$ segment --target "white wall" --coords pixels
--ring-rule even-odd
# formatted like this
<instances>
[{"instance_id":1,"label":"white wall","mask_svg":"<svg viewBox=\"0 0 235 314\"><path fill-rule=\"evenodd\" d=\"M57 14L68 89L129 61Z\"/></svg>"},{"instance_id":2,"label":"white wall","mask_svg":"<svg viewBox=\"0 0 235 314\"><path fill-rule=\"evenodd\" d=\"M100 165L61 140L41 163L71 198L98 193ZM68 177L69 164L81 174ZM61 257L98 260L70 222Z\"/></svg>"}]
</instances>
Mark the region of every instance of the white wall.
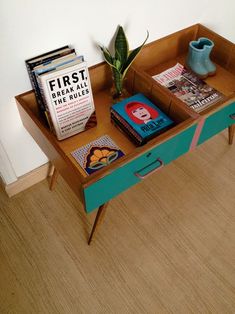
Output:
<instances>
[{"instance_id":1,"label":"white wall","mask_svg":"<svg viewBox=\"0 0 235 314\"><path fill-rule=\"evenodd\" d=\"M150 33L149 42L165 35L198 22L205 25L231 40L235 42L235 24L234 20L235 0L214 1L204 0L186 0L170 1L150 0L146 1L130 0L121 0L117 1L107 0L88 0L84 1L74 0L19 0L0 1L0 125L0 140L17 177L22 175L41 165L48 160L23 127L14 101L14 96L31 88L24 62L25 59L61 46L67 44L74 45L78 53L84 54L90 66L103 60L97 47L97 43L108 45L115 31L118 24L124 25L130 44L130 48L135 48L145 37L147 29ZM0 171L6 183L10 183L15 176L6 176L7 170L3 174L1 170L5 165L1 164Z\"/></svg>"}]
</instances>

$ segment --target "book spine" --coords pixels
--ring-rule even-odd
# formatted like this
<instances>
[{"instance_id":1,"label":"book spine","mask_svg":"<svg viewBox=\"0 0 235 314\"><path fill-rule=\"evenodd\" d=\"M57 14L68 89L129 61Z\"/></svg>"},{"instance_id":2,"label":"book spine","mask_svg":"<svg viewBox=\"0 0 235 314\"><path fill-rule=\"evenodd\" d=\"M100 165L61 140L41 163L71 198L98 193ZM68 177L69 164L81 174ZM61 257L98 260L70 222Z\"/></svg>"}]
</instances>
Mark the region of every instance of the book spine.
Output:
<instances>
[{"instance_id":1,"label":"book spine","mask_svg":"<svg viewBox=\"0 0 235 314\"><path fill-rule=\"evenodd\" d=\"M26 61L26 66L28 73L30 79L31 85L34 90L38 107L41 112L44 112L45 110L45 106L43 102L39 87L38 86L38 85L35 74L31 71L33 70L31 66Z\"/></svg>"},{"instance_id":2,"label":"book spine","mask_svg":"<svg viewBox=\"0 0 235 314\"><path fill-rule=\"evenodd\" d=\"M111 109L111 114L117 118L115 119L118 119L123 126L136 138L137 138L138 141L141 142L143 141L143 139L126 121L126 120L121 117L115 110Z\"/></svg>"},{"instance_id":3,"label":"book spine","mask_svg":"<svg viewBox=\"0 0 235 314\"><path fill-rule=\"evenodd\" d=\"M76 49L69 49L67 50L62 52L58 52L57 54L47 57L45 57L41 59L34 62L26 61L26 65L27 64L29 65L31 70L32 70L37 66L41 65L42 64L48 64L54 60L64 56L66 56L76 51L74 50Z\"/></svg>"},{"instance_id":4,"label":"book spine","mask_svg":"<svg viewBox=\"0 0 235 314\"><path fill-rule=\"evenodd\" d=\"M159 135L163 133L167 130L174 125L174 123L165 127L154 133L149 135L148 137L144 138L141 137L136 134L136 131L135 133L133 128L132 128L127 124L125 125L118 119L122 117L117 117L111 111L111 117L113 121L117 124L119 128L129 136L136 144L141 145L145 144L146 143L150 140ZM124 123L127 121L123 120ZM116 112L115 114L117 115Z\"/></svg>"},{"instance_id":5,"label":"book spine","mask_svg":"<svg viewBox=\"0 0 235 314\"><path fill-rule=\"evenodd\" d=\"M51 60L51 61L44 64L44 63L38 67L34 67L33 71L36 75L40 75L51 71L56 70L60 67L64 66L67 64L76 60L80 60L81 63L83 60L83 56L76 56L76 54L74 53L72 53L66 56L60 57L54 60Z\"/></svg>"},{"instance_id":6,"label":"book spine","mask_svg":"<svg viewBox=\"0 0 235 314\"><path fill-rule=\"evenodd\" d=\"M36 76L38 77L36 77L37 85L40 91L40 95L44 104L44 113L49 127L52 132L55 133L55 128L54 128L50 112L49 107L48 109L46 98L43 87L40 80L40 77Z\"/></svg>"},{"instance_id":7,"label":"book spine","mask_svg":"<svg viewBox=\"0 0 235 314\"><path fill-rule=\"evenodd\" d=\"M33 88L35 92L36 98L38 104L39 110L43 112L46 110L45 105L43 98L41 94L41 91L38 85L38 82L35 74L33 71L33 70L35 67L44 63L49 63L56 59L67 55L71 53L75 52L75 49L68 49L67 51L61 52L59 50L58 48L58 53L52 56L48 57L44 56L48 54L41 55L43 59L30 63L30 60L26 60L26 66L29 76L32 87ZM56 52L57 50L52 51L54 52L55 51Z\"/></svg>"},{"instance_id":8,"label":"book spine","mask_svg":"<svg viewBox=\"0 0 235 314\"><path fill-rule=\"evenodd\" d=\"M40 55L26 60L26 62L29 62L35 59L36 58L43 58L49 54L55 53L65 49L68 49L69 47L69 45L67 45L62 47L61 47L48 52L44 53Z\"/></svg>"},{"instance_id":9,"label":"book spine","mask_svg":"<svg viewBox=\"0 0 235 314\"><path fill-rule=\"evenodd\" d=\"M111 120L114 125L125 135L129 137L129 138L135 145L140 146L144 144L144 142L140 141L131 133L122 125L118 119L116 119L111 113Z\"/></svg>"}]
</instances>

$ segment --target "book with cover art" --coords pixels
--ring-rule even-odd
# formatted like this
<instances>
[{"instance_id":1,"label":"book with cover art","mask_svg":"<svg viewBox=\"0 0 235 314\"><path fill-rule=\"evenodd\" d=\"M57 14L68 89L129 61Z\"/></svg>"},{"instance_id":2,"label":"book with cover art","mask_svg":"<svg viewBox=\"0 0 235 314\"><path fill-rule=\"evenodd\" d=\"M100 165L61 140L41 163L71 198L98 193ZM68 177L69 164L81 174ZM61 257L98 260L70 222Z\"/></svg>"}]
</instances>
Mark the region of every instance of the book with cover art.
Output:
<instances>
[{"instance_id":1,"label":"book with cover art","mask_svg":"<svg viewBox=\"0 0 235 314\"><path fill-rule=\"evenodd\" d=\"M137 144L141 145L145 143L156 135L161 133L173 125L174 122L163 112L149 99L141 93L138 93L115 104L111 108L111 116L114 122L128 135L133 139L133 135L136 140Z\"/></svg>"},{"instance_id":2,"label":"book with cover art","mask_svg":"<svg viewBox=\"0 0 235 314\"><path fill-rule=\"evenodd\" d=\"M26 66L29 76L32 87L34 89L38 106L40 111L43 112L45 111L45 106L42 99L36 78L36 77L33 71L35 67L39 66L43 64L47 64L54 60L63 56L69 55L71 53L75 53L75 50L74 50L67 45L62 47L56 49L42 54L32 58L26 60L25 62Z\"/></svg>"},{"instance_id":3,"label":"book with cover art","mask_svg":"<svg viewBox=\"0 0 235 314\"><path fill-rule=\"evenodd\" d=\"M170 68L159 74L152 76L156 81L167 88L177 97L187 104L191 108L198 112L199 112L214 104L223 98L223 94L218 91L200 79L193 73L185 68L184 66L179 63L177 63L174 67Z\"/></svg>"},{"instance_id":4,"label":"book with cover art","mask_svg":"<svg viewBox=\"0 0 235 314\"><path fill-rule=\"evenodd\" d=\"M37 79L41 94L46 107L47 112L52 123L54 131L58 140L61 140L86 130L96 125L96 120L95 109L91 87L88 69L85 61L81 61L79 58L71 62L46 73L37 74Z\"/></svg>"},{"instance_id":5,"label":"book with cover art","mask_svg":"<svg viewBox=\"0 0 235 314\"><path fill-rule=\"evenodd\" d=\"M123 133L127 134L134 143L138 145L138 146L143 144L144 143L142 137L138 135L138 133L128 124L127 124L125 120L120 117L115 111L111 112L111 120L115 126L119 128Z\"/></svg>"},{"instance_id":6,"label":"book with cover art","mask_svg":"<svg viewBox=\"0 0 235 314\"><path fill-rule=\"evenodd\" d=\"M96 171L103 168L124 155L124 154L114 141L107 135L105 135L91 142L84 146L77 149L71 153L72 155L83 169L84 169L87 174L91 174Z\"/></svg>"}]
</instances>

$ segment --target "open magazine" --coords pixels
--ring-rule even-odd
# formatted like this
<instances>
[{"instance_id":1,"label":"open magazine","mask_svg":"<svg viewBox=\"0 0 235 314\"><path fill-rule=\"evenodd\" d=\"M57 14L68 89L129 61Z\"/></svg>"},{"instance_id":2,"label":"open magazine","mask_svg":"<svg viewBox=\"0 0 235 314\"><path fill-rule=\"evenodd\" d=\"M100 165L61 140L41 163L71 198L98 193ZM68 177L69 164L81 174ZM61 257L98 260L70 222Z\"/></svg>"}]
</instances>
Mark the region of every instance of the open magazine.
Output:
<instances>
[{"instance_id":1,"label":"open magazine","mask_svg":"<svg viewBox=\"0 0 235 314\"><path fill-rule=\"evenodd\" d=\"M178 62L174 67L170 68L159 74L152 76L156 81L170 90L174 95L180 99L197 112L199 112L221 100L224 95L200 79L192 72L184 68L185 67Z\"/></svg>"}]
</instances>

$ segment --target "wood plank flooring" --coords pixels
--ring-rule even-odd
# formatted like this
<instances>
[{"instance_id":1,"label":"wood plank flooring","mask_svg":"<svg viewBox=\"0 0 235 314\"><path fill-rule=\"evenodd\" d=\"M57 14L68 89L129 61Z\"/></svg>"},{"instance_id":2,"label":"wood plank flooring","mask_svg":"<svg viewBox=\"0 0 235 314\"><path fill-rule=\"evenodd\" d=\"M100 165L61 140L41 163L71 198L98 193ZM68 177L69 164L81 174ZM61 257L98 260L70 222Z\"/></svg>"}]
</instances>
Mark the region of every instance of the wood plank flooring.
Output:
<instances>
[{"instance_id":1,"label":"wood plank flooring","mask_svg":"<svg viewBox=\"0 0 235 314\"><path fill-rule=\"evenodd\" d=\"M77 199L61 177L54 191L49 190L46 180L9 199L1 189L0 194L0 313L66 313L235 313L235 143L232 147L227 144L227 133L223 132L191 152L185 155L136 186L130 189L110 202L103 224L98 231L96 238L90 247L86 244L95 214L86 215Z\"/></svg>"}]
</instances>

